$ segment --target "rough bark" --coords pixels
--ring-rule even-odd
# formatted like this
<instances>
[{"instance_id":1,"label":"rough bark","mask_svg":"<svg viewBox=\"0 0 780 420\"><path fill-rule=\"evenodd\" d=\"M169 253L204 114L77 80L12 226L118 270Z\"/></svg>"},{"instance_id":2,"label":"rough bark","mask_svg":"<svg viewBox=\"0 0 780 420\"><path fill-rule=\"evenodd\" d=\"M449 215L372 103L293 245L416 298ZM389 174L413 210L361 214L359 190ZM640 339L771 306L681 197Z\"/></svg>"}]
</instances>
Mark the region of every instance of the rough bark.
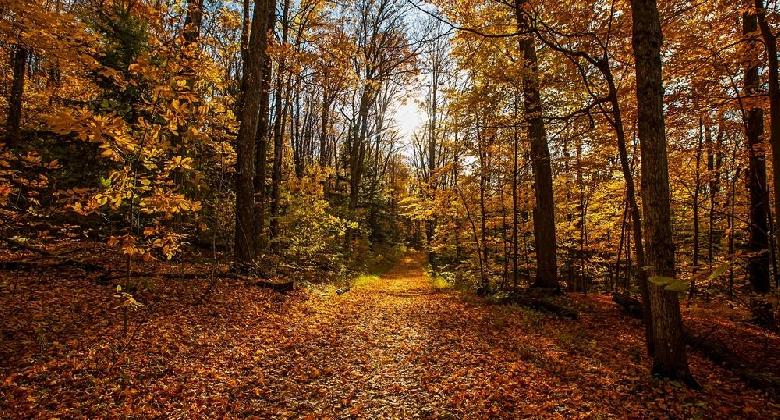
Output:
<instances>
[{"instance_id":1,"label":"rough bark","mask_svg":"<svg viewBox=\"0 0 780 420\"><path fill-rule=\"evenodd\" d=\"M644 237L647 248L646 262L654 275L675 277L675 260L671 224L670 192L663 109L663 94L661 52L662 36L658 8L655 0L632 0L632 43L635 60L637 101L638 105L638 134L640 139L643 213L645 222ZM666 291L664 287L651 282L649 286L652 317L654 352L653 372L666 377L684 380L695 385L688 367L678 298L676 292Z\"/></svg>"},{"instance_id":2,"label":"rough bark","mask_svg":"<svg viewBox=\"0 0 780 420\"><path fill-rule=\"evenodd\" d=\"M320 128L319 165L323 168L330 165L329 140L330 109L333 101L329 95L330 95L326 88L323 92L323 99L320 122Z\"/></svg>"},{"instance_id":3,"label":"rough bark","mask_svg":"<svg viewBox=\"0 0 780 420\"><path fill-rule=\"evenodd\" d=\"M247 59L243 66L241 107L239 113L240 126L237 141L236 212L235 245L235 263L237 269L242 270L251 263L256 254L256 233L254 205L254 185L256 150L256 144L255 139L259 121L261 82L261 72L263 65L263 44L259 39L266 36L268 19L267 15L272 2L268 0L256 0L251 25L251 31L247 53Z\"/></svg>"},{"instance_id":4,"label":"rough bark","mask_svg":"<svg viewBox=\"0 0 780 420\"><path fill-rule=\"evenodd\" d=\"M12 49L11 56L13 76L12 84L10 93L6 125L6 130L7 142L9 146L13 145L19 141L22 115L22 97L23 97L27 63L29 52L27 48L17 44Z\"/></svg>"},{"instance_id":5,"label":"rough bark","mask_svg":"<svg viewBox=\"0 0 780 420\"><path fill-rule=\"evenodd\" d=\"M268 138L270 125L269 121L270 103L270 91L272 70L271 61L267 51L269 37L267 33L261 41L265 46L262 51L263 61L261 72L260 103L258 119L258 127L255 138L257 149L255 167L255 219L257 240L256 255L260 255L265 251L266 241L263 233L265 229L265 213L267 197L267 193L265 185L267 164ZM275 0L269 0L271 4L268 10L267 19L267 28L273 28L276 20Z\"/></svg>"},{"instance_id":6,"label":"rough bark","mask_svg":"<svg viewBox=\"0 0 780 420\"><path fill-rule=\"evenodd\" d=\"M770 142L772 153L772 172L774 188L774 203L775 215L780 215L780 193L778 195L780 183L780 86L777 53L777 35L771 29L766 19L766 11L763 0L755 0L755 4L757 11L757 21L760 29L767 53L768 75L768 87L770 122ZM780 236L775 231L775 238L777 242L775 245L775 250L780 250ZM776 271L775 276L775 282L777 286L780 275Z\"/></svg>"},{"instance_id":7,"label":"rough bark","mask_svg":"<svg viewBox=\"0 0 780 420\"><path fill-rule=\"evenodd\" d=\"M747 250L748 254L746 268L748 280L754 291L765 294L769 289L769 259L768 212L766 170L763 136L763 109L751 103L745 111L745 120L746 141L749 163L746 175L750 202ZM758 62L756 54L751 54L745 59L743 96L749 98L757 95L760 85ZM743 33L746 37L749 44L756 44L753 35L758 29L757 15L746 11L743 15Z\"/></svg>"},{"instance_id":8,"label":"rough bark","mask_svg":"<svg viewBox=\"0 0 780 420\"><path fill-rule=\"evenodd\" d=\"M559 286L557 276L555 218L551 161L546 135L542 112L543 110L539 87L538 70L539 72L534 37L528 36L521 39L520 46L524 59L523 84L524 106L527 122L527 135L531 144L531 160L534 177L535 192L534 225L534 231L537 259L537 276L534 283L534 287L555 288ZM515 0L515 8L518 30L527 32L530 28L527 18L523 10L524 0Z\"/></svg>"},{"instance_id":9,"label":"rough bark","mask_svg":"<svg viewBox=\"0 0 780 420\"><path fill-rule=\"evenodd\" d=\"M274 131L273 135L274 141L274 147L272 171L271 199L270 214L269 239L273 248L275 240L279 234L279 227L278 218L280 209L281 191L282 169L284 146L283 140L285 123L288 105L283 99L283 95L289 98L290 82L289 76L285 85L284 92L282 92L284 74L286 70L285 58L281 57L277 71L276 84L275 111ZM284 0L281 20L282 26L282 44L287 44L288 28L289 24L288 17L290 5L290 0Z\"/></svg>"},{"instance_id":10,"label":"rough bark","mask_svg":"<svg viewBox=\"0 0 780 420\"><path fill-rule=\"evenodd\" d=\"M512 276L514 289L518 288L519 279L518 258L518 227L519 223L518 216L518 190L519 186L518 177L518 168L519 136L516 124L513 128L513 141L512 145L513 157L512 194L512 211L513 215L512 222L512 266L513 272ZM514 107L515 125L517 122L517 94L514 99Z\"/></svg>"}]
</instances>

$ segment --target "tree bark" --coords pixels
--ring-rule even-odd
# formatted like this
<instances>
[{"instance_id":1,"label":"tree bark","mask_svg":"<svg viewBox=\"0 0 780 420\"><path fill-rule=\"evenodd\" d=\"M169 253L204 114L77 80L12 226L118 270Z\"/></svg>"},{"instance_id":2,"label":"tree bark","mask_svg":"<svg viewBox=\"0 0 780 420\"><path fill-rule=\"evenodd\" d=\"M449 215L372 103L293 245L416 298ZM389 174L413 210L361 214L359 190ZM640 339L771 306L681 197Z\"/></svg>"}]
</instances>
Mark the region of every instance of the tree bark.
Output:
<instances>
[{"instance_id":1,"label":"tree bark","mask_svg":"<svg viewBox=\"0 0 780 420\"><path fill-rule=\"evenodd\" d=\"M8 146L12 146L20 140L20 133L22 114L22 104L27 64L29 52L27 48L18 44L12 48L11 55L11 59L13 71L13 77L10 95L8 100L9 104L6 125L6 133Z\"/></svg>"},{"instance_id":2,"label":"tree bark","mask_svg":"<svg viewBox=\"0 0 780 420\"><path fill-rule=\"evenodd\" d=\"M754 291L765 294L769 289L769 259L768 212L765 153L762 138L764 129L763 122L763 109L751 102L745 112L746 119L745 124L747 147L749 162L747 175L747 187L750 199L748 237L747 249L748 253L746 268L748 280ZM743 96L749 98L756 96L760 87L758 59L757 52L746 57L744 66L744 89ZM759 29L756 14L746 11L743 15L743 34L747 39L749 44L756 45L752 34Z\"/></svg>"},{"instance_id":3,"label":"tree bark","mask_svg":"<svg viewBox=\"0 0 780 420\"><path fill-rule=\"evenodd\" d=\"M632 225L632 232L628 233L629 241L633 232L634 246L636 257L636 261L639 267L645 267L645 253L642 241L642 219L637 201L633 171L629 162L624 124L622 120L622 113L618 98L616 85L608 61L604 60L599 67L607 82L609 102L611 107L612 121L615 130L621 168L626 186L626 202ZM645 326L647 350L649 354L653 355L652 323L650 298L647 274L645 270L639 270L639 287L643 305L643 317ZM629 264L626 275L630 274L630 244L628 244L628 253L627 257Z\"/></svg>"},{"instance_id":4,"label":"tree bark","mask_svg":"<svg viewBox=\"0 0 780 420\"><path fill-rule=\"evenodd\" d=\"M279 233L279 227L278 218L280 209L282 168L284 148L283 137L287 111L287 102L283 97L282 89L286 64L284 57L280 59L277 71L275 101L274 141L274 148L272 172L271 198L269 232L269 239L273 248ZM290 0L284 0L281 22L282 26L282 37L281 41L283 45L287 43L288 29L289 24L288 19ZM288 76L284 94L289 97L290 81Z\"/></svg>"},{"instance_id":5,"label":"tree bark","mask_svg":"<svg viewBox=\"0 0 780 420\"><path fill-rule=\"evenodd\" d=\"M512 211L513 215L512 222L512 264L513 272L512 276L514 289L518 288L519 279L518 262L518 204L518 190L519 186L518 179L518 165L519 139L517 125L517 93L514 98L514 120L512 149L513 153L513 161L512 165L513 169L512 182Z\"/></svg>"},{"instance_id":6,"label":"tree bark","mask_svg":"<svg viewBox=\"0 0 780 420\"><path fill-rule=\"evenodd\" d=\"M437 99L439 74L438 63L438 51L434 51L434 59L432 65L431 110L431 117L429 131L428 154L428 185L432 200L435 194L436 185L434 177L434 173L436 169L437 133ZM432 217L426 224L426 234L429 248L428 257L429 262L433 267L435 258L432 244L435 225L435 221Z\"/></svg>"},{"instance_id":7,"label":"tree bark","mask_svg":"<svg viewBox=\"0 0 780 420\"><path fill-rule=\"evenodd\" d=\"M692 201L693 213L693 243L692 270L693 276L690 283L688 298L688 304L695 295L696 289L695 276L699 269L700 249L700 216L701 176L701 164L704 142L704 122L702 116L699 119L699 130L695 154L694 185Z\"/></svg>"},{"instance_id":8,"label":"tree bark","mask_svg":"<svg viewBox=\"0 0 780 420\"><path fill-rule=\"evenodd\" d=\"M261 72L260 103L258 119L258 127L255 139L257 149L255 167L255 218L257 241L256 253L259 257L266 249L266 238L263 233L265 229L265 213L267 197L266 181L267 159L269 132L270 93L272 70L271 61L267 49L269 42L269 33L261 41L265 46L262 52L263 62ZM274 26L276 19L275 0L270 0L270 5L267 16L267 27L270 31Z\"/></svg>"},{"instance_id":9,"label":"tree bark","mask_svg":"<svg viewBox=\"0 0 780 420\"><path fill-rule=\"evenodd\" d=\"M777 53L777 36L771 29L766 19L766 11L763 0L755 0L755 6L757 10L757 19L767 53L768 75L769 79L768 84L768 88L770 115L770 142L772 153L772 171L774 190L774 207L776 215L780 215L780 114L780 86ZM775 231L775 238L777 242L775 245L775 250L780 250L780 236ZM775 283L778 284L779 274L775 272Z\"/></svg>"},{"instance_id":10,"label":"tree bark","mask_svg":"<svg viewBox=\"0 0 780 420\"><path fill-rule=\"evenodd\" d=\"M197 42L199 37L203 14L203 0L187 0L187 13L185 19L183 35L186 47Z\"/></svg>"},{"instance_id":11,"label":"tree bark","mask_svg":"<svg viewBox=\"0 0 780 420\"><path fill-rule=\"evenodd\" d=\"M329 127L330 109L332 104L332 100L329 96L327 88L323 89L323 100L321 112L320 130L319 165L323 168L330 165L330 158L328 137L329 133Z\"/></svg>"},{"instance_id":12,"label":"tree bark","mask_svg":"<svg viewBox=\"0 0 780 420\"><path fill-rule=\"evenodd\" d=\"M263 51L264 45L260 39L266 36L268 19L267 15L271 4L271 0L256 0L253 14L246 62L244 62L242 81L242 96L239 117L240 124L237 142L236 213L235 242L235 263L237 269L244 270L252 261L256 254L256 232L254 208L254 187L256 144L255 139L258 126L258 119L260 107L261 79L261 72L263 64Z\"/></svg>"},{"instance_id":13,"label":"tree bark","mask_svg":"<svg viewBox=\"0 0 780 420\"><path fill-rule=\"evenodd\" d=\"M647 264L656 276L675 277L675 259L671 223L670 193L663 109L663 94L661 53L662 35L659 15L656 0L632 0L632 42L636 75L636 92L638 108L638 134L640 138L643 211L645 223L644 236L647 247ZM678 297L676 293L665 290L665 286L649 283L653 332L654 354L653 372L666 377L684 380L690 384L695 384L688 367Z\"/></svg>"},{"instance_id":14,"label":"tree bark","mask_svg":"<svg viewBox=\"0 0 780 420\"><path fill-rule=\"evenodd\" d=\"M553 288L558 288L556 253L555 215L551 161L549 149L547 142L542 112L543 111L539 87L538 73L539 71L534 39L529 35L521 39L520 46L524 59L523 83L524 101L524 108L528 124L527 135L531 144L531 161L534 174L535 188L534 230L537 258L537 271L534 287ZM526 0L515 0L515 8L518 30L525 32L529 31L530 26L523 10Z\"/></svg>"}]
</instances>

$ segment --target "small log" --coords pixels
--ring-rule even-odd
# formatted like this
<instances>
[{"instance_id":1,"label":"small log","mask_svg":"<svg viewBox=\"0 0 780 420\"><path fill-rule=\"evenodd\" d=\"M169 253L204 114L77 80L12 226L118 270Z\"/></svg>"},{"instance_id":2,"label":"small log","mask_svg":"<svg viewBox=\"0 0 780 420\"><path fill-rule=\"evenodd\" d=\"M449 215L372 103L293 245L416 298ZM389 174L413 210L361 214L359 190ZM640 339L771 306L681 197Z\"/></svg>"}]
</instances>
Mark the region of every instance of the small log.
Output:
<instances>
[{"instance_id":1,"label":"small log","mask_svg":"<svg viewBox=\"0 0 780 420\"><path fill-rule=\"evenodd\" d=\"M634 318L639 319L643 319L643 307L641 301L632 296L628 294L622 293L613 293L612 297L614 302L620 306L627 314Z\"/></svg>"},{"instance_id":2,"label":"small log","mask_svg":"<svg viewBox=\"0 0 780 420\"><path fill-rule=\"evenodd\" d=\"M189 279L208 278L212 276L212 273L201 273L197 272L193 273L163 273L141 272L131 272L130 277L133 278L155 278L176 279L185 280ZM105 285L109 284L111 280L116 280L128 278L127 272L122 273L121 271L117 270L103 274L96 279L96 283ZM231 273L214 273L213 277L222 278L237 278L237 276Z\"/></svg>"},{"instance_id":3,"label":"small log","mask_svg":"<svg viewBox=\"0 0 780 420\"><path fill-rule=\"evenodd\" d=\"M574 309L559 303L551 297L560 292L556 289L536 289L532 288L515 291L503 296L490 298L492 302L499 304L513 304L552 314L560 317L573 320L578 318L578 312Z\"/></svg>"},{"instance_id":4,"label":"small log","mask_svg":"<svg viewBox=\"0 0 780 420\"><path fill-rule=\"evenodd\" d=\"M350 289L351 288L347 286L347 287L340 288L336 290L336 293L337 295L341 295L349 291Z\"/></svg>"},{"instance_id":5,"label":"small log","mask_svg":"<svg viewBox=\"0 0 780 420\"><path fill-rule=\"evenodd\" d=\"M42 257L54 259L54 261L49 261L21 260L0 262L0 269L7 270L12 270L23 271L51 268L66 267L74 267L88 272L105 271L104 267L96 264L54 254L42 248L36 247L21 241L5 237L0 237L0 241L5 243L12 247L22 249L40 254Z\"/></svg>"},{"instance_id":6,"label":"small log","mask_svg":"<svg viewBox=\"0 0 780 420\"><path fill-rule=\"evenodd\" d=\"M105 271L104 267L97 264L92 263L69 258L60 258L53 261L42 261L22 260L8 261L0 262L0 270L29 271L66 267L73 267L88 272Z\"/></svg>"},{"instance_id":7,"label":"small log","mask_svg":"<svg viewBox=\"0 0 780 420\"><path fill-rule=\"evenodd\" d=\"M294 281L276 282L265 280L258 280L254 282L255 286L264 288L268 288L280 293L285 293L294 290Z\"/></svg>"},{"instance_id":8,"label":"small log","mask_svg":"<svg viewBox=\"0 0 780 420\"><path fill-rule=\"evenodd\" d=\"M685 330L685 338L688 345L695 350L700 352L714 362L719 364L736 373L749 386L766 391L775 397L780 396L780 374L763 370L759 367L750 366L732 350L716 339L709 336L709 334L697 334L689 329Z\"/></svg>"}]
</instances>

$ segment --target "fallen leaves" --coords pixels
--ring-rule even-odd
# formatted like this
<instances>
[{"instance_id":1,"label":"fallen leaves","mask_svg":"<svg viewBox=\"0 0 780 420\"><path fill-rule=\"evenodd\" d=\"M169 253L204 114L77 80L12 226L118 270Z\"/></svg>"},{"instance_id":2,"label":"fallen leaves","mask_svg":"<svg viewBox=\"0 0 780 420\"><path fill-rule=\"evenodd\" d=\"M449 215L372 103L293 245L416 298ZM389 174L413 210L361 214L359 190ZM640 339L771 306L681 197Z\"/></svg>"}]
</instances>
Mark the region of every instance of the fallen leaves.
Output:
<instances>
[{"instance_id":1,"label":"fallen leaves","mask_svg":"<svg viewBox=\"0 0 780 420\"><path fill-rule=\"evenodd\" d=\"M562 320L522 308L491 305L458 294L434 290L421 268L421 256L412 256L382 277L362 283L344 295L292 292L282 299L277 293L231 280L218 283L203 304L193 304L208 286L208 281L161 281L133 295L146 305L132 314L127 334L123 334L121 318L112 308L116 286L100 286L82 278L54 278L52 273L33 273L8 280L17 284L15 291L0 291L0 313L3 323L0 365L0 414L4 417L55 416L288 417L571 417L772 417L780 415L779 405L757 391L747 388L736 376L693 353L691 367L705 389L695 392L672 382L653 379L648 372L649 360L644 356L641 325L622 316L608 298L574 296L583 316L576 321Z\"/></svg>"}]
</instances>

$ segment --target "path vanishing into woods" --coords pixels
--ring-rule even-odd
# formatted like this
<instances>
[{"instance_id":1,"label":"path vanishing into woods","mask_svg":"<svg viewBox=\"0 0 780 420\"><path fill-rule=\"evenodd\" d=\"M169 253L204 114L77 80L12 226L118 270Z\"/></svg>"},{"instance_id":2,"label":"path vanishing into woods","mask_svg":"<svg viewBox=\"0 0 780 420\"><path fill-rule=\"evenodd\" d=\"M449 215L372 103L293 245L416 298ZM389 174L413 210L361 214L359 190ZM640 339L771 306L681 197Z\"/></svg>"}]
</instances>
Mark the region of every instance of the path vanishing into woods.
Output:
<instances>
[{"instance_id":1,"label":"path vanishing into woods","mask_svg":"<svg viewBox=\"0 0 780 420\"><path fill-rule=\"evenodd\" d=\"M208 284L166 282L147 297L138 296L147 306L134 317L126 336L118 319L94 322L115 312L96 303L106 288L74 282L50 294L83 305L81 309L49 316L74 324L54 345L25 355L0 371L0 417L25 417L33 414L103 416L247 417L439 417L637 417L771 417L780 415L780 408L758 392L745 387L733 374L693 354L690 364L705 390L691 391L650 377L639 324L621 315L608 299L584 298L577 302L583 314L575 321L560 319L518 307L490 305L468 293L435 289L424 271L424 254L408 254L387 274L359 282L350 291L339 296L330 289L299 290L286 295L240 283L222 284L209 295L207 304L195 304ZM26 311L23 319L36 319L28 305L8 309ZM88 319L67 318L98 306Z\"/></svg>"}]
</instances>

